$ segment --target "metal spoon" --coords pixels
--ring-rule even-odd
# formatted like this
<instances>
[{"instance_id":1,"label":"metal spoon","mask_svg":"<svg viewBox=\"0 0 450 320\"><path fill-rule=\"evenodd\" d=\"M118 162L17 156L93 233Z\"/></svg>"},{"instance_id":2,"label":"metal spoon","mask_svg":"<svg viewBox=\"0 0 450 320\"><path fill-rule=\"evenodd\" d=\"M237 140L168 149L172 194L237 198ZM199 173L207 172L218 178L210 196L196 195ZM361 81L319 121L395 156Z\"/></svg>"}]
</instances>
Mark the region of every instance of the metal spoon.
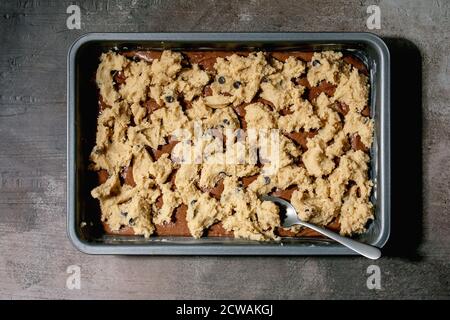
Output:
<instances>
[{"instance_id":1,"label":"metal spoon","mask_svg":"<svg viewBox=\"0 0 450 320\"><path fill-rule=\"evenodd\" d=\"M376 260L381 257L381 252L378 248L365 244L359 242L349 238L341 236L336 233L324 228L300 220L295 209L292 204L285 200L277 197L265 195L261 197L262 200L267 201L271 201L278 205L280 208L281 223L283 227L290 227L294 225L301 225L307 227L324 235L330 238L352 250L370 259Z\"/></svg>"}]
</instances>

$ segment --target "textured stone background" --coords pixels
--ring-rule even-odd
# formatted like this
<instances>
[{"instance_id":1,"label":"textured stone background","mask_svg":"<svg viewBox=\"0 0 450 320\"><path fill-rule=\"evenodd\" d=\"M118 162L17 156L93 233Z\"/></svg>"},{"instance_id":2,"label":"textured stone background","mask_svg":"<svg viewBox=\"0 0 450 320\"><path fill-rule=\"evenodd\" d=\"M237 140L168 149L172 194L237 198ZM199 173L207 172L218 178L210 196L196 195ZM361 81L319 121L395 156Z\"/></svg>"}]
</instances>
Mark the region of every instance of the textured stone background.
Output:
<instances>
[{"instance_id":1,"label":"textured stone background","mask_svg":"<svg viewBox=\"0 0 450 320\"><path fill-rule=\"evenodd\" d=\"M0 298L274 298L278 299L293 298L450 298L449 274L450 248L449 189L450 155L449 16L450 6L448 1L335 1L329 0L313 1L147 1L27 1L1 1L0 7ZM71 43L83 33L98 31L128 32L161 31L366 31L366 7L375 3L381 7L381 29L374 32L387 40L391 51L393 70L392 131L393 135L392 210L393 222L392 235L382 259L376 262L382 273L382 290L368 290L366 286L366 271L371 262L359 257L141 257L91 256L79 253L66 237L66 54ZM66 290L66 267L73 264L81 266L82 286L80 290ZM67 30L66 25L66 7L73 2L81 7L81 30Z\"/></svg>"}]
</instances>

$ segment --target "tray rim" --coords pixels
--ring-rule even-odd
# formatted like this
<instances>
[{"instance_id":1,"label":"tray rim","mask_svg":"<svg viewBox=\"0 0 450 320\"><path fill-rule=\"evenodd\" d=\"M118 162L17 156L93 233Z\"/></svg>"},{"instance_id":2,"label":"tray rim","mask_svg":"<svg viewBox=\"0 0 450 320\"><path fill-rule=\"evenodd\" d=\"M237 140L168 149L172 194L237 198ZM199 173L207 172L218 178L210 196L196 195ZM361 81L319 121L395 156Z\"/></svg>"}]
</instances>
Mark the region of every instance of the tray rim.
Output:
<instances>
[{"instance_id":1,"label":"tray rim","mask_svg":"<svg viewBox=\"0 0 450 320\"><path fill-rule=\"evenodd\" d=\"M70 240L76 248L82 252L90 254L149 255L355 255L356 253L338 244L331 244L327 246L299 245L278 243L230 244L173 244L162 241L154 241L150 244L103 244L82 240L77 233L75 221L75 177L76 173L75 156L75 67L76 55L79 49L88 42L101 41L174 41L249 42L274 42L278 41L307 42L329 42L333 43L360 42L372 46L379 58L380 67L378 76L385 80L380 82L380 115L379 168L381 172L379 182L380 211L383 216L383 222L380 226L380 233L372 245L381 248L385 245L390 235L390 217L391 213L390 196L390 56L388 47L382 39L375 34L364 32L257 32L218 33L200 32L154 33L114 33L86 33L73 42L68 51L67 58L67 186L67 233Z\"/></svg>"}]
</instances>

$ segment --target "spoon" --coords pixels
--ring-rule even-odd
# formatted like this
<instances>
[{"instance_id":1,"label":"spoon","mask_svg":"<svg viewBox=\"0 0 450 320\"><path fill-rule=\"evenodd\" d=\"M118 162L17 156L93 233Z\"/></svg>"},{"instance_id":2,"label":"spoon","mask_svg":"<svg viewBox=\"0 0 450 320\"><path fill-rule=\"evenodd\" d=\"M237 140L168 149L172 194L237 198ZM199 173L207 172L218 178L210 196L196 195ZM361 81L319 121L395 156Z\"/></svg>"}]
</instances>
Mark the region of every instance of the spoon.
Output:
<instances>
[{"instance_id":1,"label":"spoon","mask_svg":"<svg viewBox=\"0 0 450 320\"><path fill-rule=\"evenodd\" d=\"M334 232L329 230L304 221L300 220L295 209L292 204L285 200L277 197L265 195L261 197L262 200L267 201L272 201L280 207L280 211L281 221L282 227L290 227L294 225L301 225L307 227L328 237L343 245L352 250L368 258L375 260L381 257L381 251L377 248L354 240L346 237L341 236Z\"/></svg>"}]
</instances>

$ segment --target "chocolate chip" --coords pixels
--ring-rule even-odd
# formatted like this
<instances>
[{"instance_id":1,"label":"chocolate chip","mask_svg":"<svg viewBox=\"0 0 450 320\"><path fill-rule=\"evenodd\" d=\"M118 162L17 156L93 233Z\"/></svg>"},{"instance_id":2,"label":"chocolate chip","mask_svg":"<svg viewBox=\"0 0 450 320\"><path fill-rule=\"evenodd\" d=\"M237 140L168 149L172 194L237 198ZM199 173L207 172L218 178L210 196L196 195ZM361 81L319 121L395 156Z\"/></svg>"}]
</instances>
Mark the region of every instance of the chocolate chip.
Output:
<instances>
[{"instance_id":1,"label":"chocolate chip","mask_svg":"<svg viewBox=\"0 0 450 320\"><path fill-rule=\"evenodd\" d=\"M264 176L264 184L266 184L266 185L270 183L271 181L270 177L266 176Z\"/></svg>"},{"instance_id":2,"label":"chocolate chip","mask_svg":"<svg viewBox=\"0 0 450 320\"><path fill-rule=\"evenodd\" d=\"M171 103L174 102L174 97L172 96L167 96L166 95L165 100L167 103Z\"/></svg>"},{"instance_id":3,"label":"chocolate chip","mask_svg":"<svg viewBox=\"0 0 450 320\"><path fill-rule=\"evenodd\" d=\"M240 81L236 81L233 83L233 87L236 89L237 89L241 86L241 82Z\"/></svg>"},{"instance_id":4,"label":"chocolate chip","mask_svg":"<svg viewBox=\"0 0 450 320\"><path fill-rule=\"evenodd\" d=\"M224 84L226 82L225 77L221 76L218 78L218 82L221 84Z\"/></svg>"},{"instance_id":5,"label":"chocolate chip","mask_svg":"<svg viewBox=\"0 0 450 320\"><path fill-rule=\"evenodd\" d=\"M320 61L318 60L313 60L312 64L314 67L320 65Z\"/></svg>"},{"instance_id":6,"label":"chocolate chip","mask_svg":"<svg viewBox=\"0 0 450 320\"><path fill-rule=\"evenodd\" d=\"M190 203L191 207L192 206L198 201L196 200L192 200Z\"/></svg>"},{"instance_id":7,"label":"chocolate chip","mask_svg":"<svg viewBox=\"0 0 450 320\"><path fill-rule=\"evenodd\" d=\"M223 179L224 178L227 176L226 172L221 172L218 174L219 178Z\"/></svg>"},{"instance_id":8,"label":"chocolate chip","mask_svg":"<svg viewBox=\"0 0 450 320\"><path fill-rule=\"evenodd\" d=\"M133 218L130 218L128 222L129 225L132 226L136 223L135 222Z\"/></svg>"},{"instance_id":9,"label":"chocolate chip","mask_svg":"<svg viewBox=\"0 0 450 320\"><path fill-rule=\"evenodd\" d=\"M229 119L224 119L223 122L225 125L230 125L230 123Z\"/></svg>"}]
</instances>

